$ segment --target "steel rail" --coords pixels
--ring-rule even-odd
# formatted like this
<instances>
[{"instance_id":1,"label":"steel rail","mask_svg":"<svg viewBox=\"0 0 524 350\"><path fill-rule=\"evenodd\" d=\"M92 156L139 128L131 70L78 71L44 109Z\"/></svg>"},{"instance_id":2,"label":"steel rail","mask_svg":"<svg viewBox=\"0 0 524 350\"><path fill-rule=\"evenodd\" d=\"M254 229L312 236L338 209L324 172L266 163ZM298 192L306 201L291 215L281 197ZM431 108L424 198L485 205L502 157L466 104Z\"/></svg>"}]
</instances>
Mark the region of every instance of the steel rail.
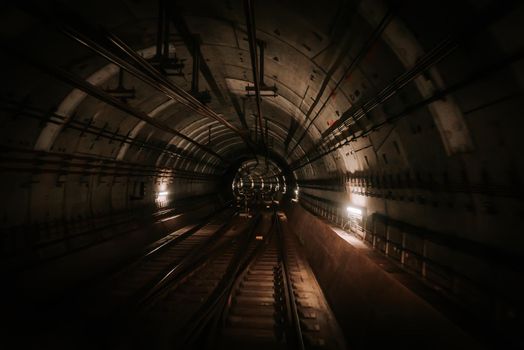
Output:
<instances>
[{"instance_id":1,"label":"steel rail","mask_svg":"<svg viewBox=\"0 0 524 350\"><path fill-rule=\"evenodd\" d=\"M187 323L183 331L183 339L177 341L182 348L188 348L199 336L202 330L212 321L213 323L211 332L216 337L217 325L218 320L222 315L232 289L238 279L243 273L257 254L257 248L260 248L261 244L256 247L248 257L245 254L250 243L253 243L253 236L260 220L260 214L254 216L249 227L245 231L245 237L236 251L223 277L204 304L199 308L193 316ZM210 342L211 336L208 340Z\"/></svg>"},{"instance_id":2,"label":"steel rail","mask_svg":"<svg viewBox=\"0 0 524 350\"><path fill-rule=\"evenodd\" d=\"M296 348L299 350L304 350L305 348L301 325L300 322L300 317L298 312L297 303L294 292L287 261L286 247L278 214L275 213L275 224L279 247L279 251L281 259L282 272L284 277L284 287L286 294L286 302L288 309L288 315L290 326L292 325L296 343Z\"/></svg>"},{"instance_id":3,"label":"steel rail","mask_svg":"<svg viewBox=\"0 0 524 350\"><path fill-rule=\"evenodd\" d=\"M152 283L147 286L145 286L139 291L134 299L138 302L134 305L139 308L143 308L150 304L154 299L164 291L166 287L172 284L174 280L194 270L198 266L209 256L206 255L210 252L206 249L227 231L231 225L232 218L239 214L236 210L211 236L206 239L206 241L199 245L197 249L187 255L178 263L170 266Z\"/></svg>"}]
</instances>

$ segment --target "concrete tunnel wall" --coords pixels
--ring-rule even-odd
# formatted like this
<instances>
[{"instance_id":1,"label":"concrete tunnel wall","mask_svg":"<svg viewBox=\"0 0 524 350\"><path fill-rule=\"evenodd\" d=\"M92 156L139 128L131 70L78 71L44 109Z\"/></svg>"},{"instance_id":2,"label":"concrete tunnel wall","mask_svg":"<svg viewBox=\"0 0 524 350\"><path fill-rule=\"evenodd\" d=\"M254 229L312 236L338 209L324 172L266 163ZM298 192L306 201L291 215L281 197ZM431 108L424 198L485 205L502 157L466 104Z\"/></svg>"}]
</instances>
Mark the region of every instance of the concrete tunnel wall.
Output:
<instances>
[{"instance_id":1,"label":"concrete tunnel wall","mask_svg":"<svg viewBox=\"0 0 524 350\"><path fill-rule=\"evenodd\" d=\"M386 271L368 256L368 249L357 240L352 245L339 236L333 228L298 205L293 203L286 208L287 218L293 234L297 235L305 249L309 261L347 339L349 346L357 348L377 348L393 344L402 348L447 349L482 348L481 344L465 333L422 298L397 280L394 271Z\"/></svg>"},{"instance_id":2,"label":"concrete tunnel wall","mask_svg":"<svg viewBox=\"0 0 524 350\"><path fill-rule=\"evenodd\" d=\"M300 188L299 203L315 214L340 222L349 204L364 210L363 231L374 240L368 244L394 261L397 253L381 248L386 240L436 263L439 277L425 276L425 282L505 334L515 332L522 324L521 258L524 254L522 189L523 159L521 155L523 63L522 57L524 5L517 1L330 1L266 2L257 6L257 37L265 42L265 84L278 87L278 97L262 99L262 113L268 120L273 160L285 160ZM71 10L70 18L60 18L58 9L44 4L32 9L8 5L0 14L0 30L5 49L1 55L3 76L0 142L2 149L0 226L4 266L8 269L43 262L48 257L94 241L101 231L109 237L139 224L137 233L72 256L78 263L73 282L56 285L56 290L70 286L111 265L117 265L152 240L166 234L174 227L160 227L151 216L156 211L182 206L181 210L202 217L231 196L225 178L236 172L230 165L253 156L240 137L215 119L201 115L166 96L131 74L124 74L124 86L136 91L125 103L217 152L221 159L175 135L106 104L38 68L30 59L66 70L106 91L118 85L118 67L61 34L53 22L74 18L115 33L147 60L154 57L158 14L156 5L148 1L64 1L64 13ZM200 1L178 1L178 12L190 33L199 37L202 56L212 76L200 74L201 90L209 90L213 98L207 106L252 138L257 110L253 99L246 98L245 85L253 84L244 15L240 1L216 2ZM369 110L337 137L341 140L358 138L315 161L316 151L330 147L332 140L324 134L338 121L358 112L361 104L373 100L442 45L452 51L420 73L406 87L393 89L391 97ZM173 25L168 51L185 62L185 75L169 77L181 90L190 91L192 54L183 31ZM45 267L47 277L65 267L64 259ZM169 192L166 202L159 207L156 198L159 191ZM127 218L133 219L126 224L109 226ZM75 232L90 233L77 238ZM101 253L106 259L94 259Z\"/></svg>"}]
</instances>

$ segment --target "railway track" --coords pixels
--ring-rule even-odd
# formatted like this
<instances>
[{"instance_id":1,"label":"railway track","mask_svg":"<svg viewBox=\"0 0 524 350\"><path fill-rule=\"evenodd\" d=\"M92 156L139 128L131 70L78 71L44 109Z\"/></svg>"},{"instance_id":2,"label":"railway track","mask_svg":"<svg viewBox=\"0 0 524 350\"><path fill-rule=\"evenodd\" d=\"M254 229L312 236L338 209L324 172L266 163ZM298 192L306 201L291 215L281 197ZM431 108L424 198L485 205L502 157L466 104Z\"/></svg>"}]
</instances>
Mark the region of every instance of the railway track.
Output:
<instances>
[{"instance_id":1,"label":"railway track","mask_svg":"<svg viewBox=\"0 0 524 350\"><path fill-rule=\"evenodd\" d=\"M275 211L264 210L250 218L239 217L231 211L225 211L199 226L177 232L161 241L140 259L126 269L113 282L105 305L114 303L113 298L125 313L114 319L117 326L111 335L111 346L132 349L150 348L155 349L307 349L345 349L341 334L328 306L305 259L301 254L295 236L289 233L281 222L286 219Z\"/></svg>"},{"instance_id":2,"label":"railway track","mask_svg":"<svg viewBox=\"0 0 524 350\"><path fill-rule=\"evenodd\" d=\"M175 348L198 349L306 349L319 348L340 349L345 348L340 332L318 285L304 258L299 252L295 239L289 233L284 235L280 215L275 213L262 215L261 223L243 246L234 247L242 250L242 254L227 253L229 260L223 262L221 280L216 279L206 290L206 294L198 299L199 308L193 306L191 316L185 316L181 329L178 325L174 328L179 330L174 339ZM196 291L188 284L186 294ZM205 281L207 277L205 273L198 278ZM173 306L180 304L180 299Z\"/></svg>"},{"instance_id":3,"label":"railway track","mask_svg":"<svg viewBox=\"0 0 524 350\"><path fill-rule=\"evenodd\" d=\"M237 217L238 212L230 207L206 218L200 224L187 226L173 233L158 241L144 254L102 283L92 292L90 297L94 299L90 313L106 314L128 312L129 309L134 310L165 284L183 273L195 258L201 254L204 250L219 241L229 231L239 229L243 224Z\"/></svg>"},{"instance_id":4,"label":"railway track","mask_svg":"<svg viewBox=\"0 0 524 350\"><path fill-rule=\"evenodd\" d=\"M216 332L219 340L219 348L253 347L258 348L285 348L290 347L303 350L301 332L300 328L294 328L293 305L291 285L287 275L284 252L280 238L278 218L274 215L271 228L264 238L264 242L260 247L247 266L237 278L225 304Z\"/></svg>"}]
</instances>

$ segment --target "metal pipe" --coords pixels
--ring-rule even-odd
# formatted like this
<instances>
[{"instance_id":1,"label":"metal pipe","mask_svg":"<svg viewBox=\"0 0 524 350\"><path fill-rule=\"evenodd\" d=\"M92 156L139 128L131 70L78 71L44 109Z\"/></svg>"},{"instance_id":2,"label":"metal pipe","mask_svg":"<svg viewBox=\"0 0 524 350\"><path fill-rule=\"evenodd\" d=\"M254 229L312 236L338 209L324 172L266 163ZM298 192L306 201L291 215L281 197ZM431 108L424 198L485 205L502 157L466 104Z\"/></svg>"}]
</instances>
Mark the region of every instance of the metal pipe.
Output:
<instances>
[{"instance_id":1,"label":"metal pipe","mask_svg":"<svg viewBox=\"0 0 524 350\"><path fill-rule=\"evenodd\" d=\"M267 150L269 146L268 137L268 120L266 117L265 122L265 136L266 150Z\"/></svg>"},{"instance_id":2,"label":"metal pipe","mask_svg":"<svg viewBox=\"0 0 524 350\"><path fill-rule=\"evenodd\" d=\"M207 106L203 104L190 94L172 83L169 79L164 76L153 67L142 57L126 44L114 35L109 33L108 38L111 42L123 51L127 56L138 64L142 68L148 72L155 81L159 81L162 87L170 93L168 96L173 96L172 94L187 101L193 110L202 115L210 117L216 120L237 134L254 153L250 139L237 128L212 110Z\"/></svg>"},{"instance_id":3,"label":"metal pipe","mask_svg":"<svg viewBox=\"0 0 524 350\"><path fill-rule=\"evenodd\" d=\"M259 121L255 120L255 133L254 137L255 143L258 143L258 122Z\"/></svg>"},{"instance_id":4,"label":"metal pipe","mask_svg":"<svg viewBox=\"0 0 524 350\"><path fill-rule=\"evenodd\" d=\"M337 90L346 77L354 70L380 37L384 30L392 19L392 12L388 11L361 48L359 52L337 82L331 94L324 101L322 105L315 115L310 121L293 147L287 154L290 155L304 138L308 131L325 107L330 99L332 93ZM319 98L315 100L313 104L310 108L306 117L310 115L319 101L329 81L325 80L320 90Z\"/></svg>"},{"instance_id":5,"label":"metal pipe","mask_svg":"<svg viewBox=\"0 0 524 350\"><path fill-rule=\"evenodd\" d=\"M70 170L73 168L86 169L83 171L90 171L97 175L109 171L114 171L115 176L122 172L139 172L145 176L150 176L152 175L161 177L184 176L191 176L194 178L219 178L219 175L212 173L199 173L187 170L152 166L123 161L117 161L113 159L101 158L89 156L81 156L73 154L66 154L54 152L37 151L4 146L0 148L0 167L7 169L19 169L23 171L43 171L42 166L50 166L53 168L46 168L47 171L67 173L69 171L79 172L81 170ZM100 172L92 172L96 169L100 169Z\"/></svg>"},{"instance_id":6,"label":"metal pipe","mask_svg":"<svg viewBox=\"0 0 524 350\"><path fill-rule=\"evenodd\" d=\"M300 162L300 159L293 163L296 164L289 166L293 171L309 164L342 147L359 138L367 135L385 125L390 124L398 119L445 97L450 94L465 88L480 80L484 79L495 72L505 68L509 65L524 59L524 49L520 49L511 55L499 61L495 62L476 71L471 74L465 79L458 83L454 84L443 90L438 91L430 97L408 106L402 111L394 115L387 118L383 121L372 126L367 129L362 131L359 135L354 135L343 143L338 144L318 155L310 159L303 164L295 165Z\"/></svg>"},{"instance_id":7,"label":"metal pipe","mask_svg":"<svg viewBox=\"0 0 524 350\"><path fill-rule=\"evenodd\" d=\"M259 40L257 41L260 48L259 59L259 78L260 86L263 87L265 86L264 79L264 56L265 44L263 41Z\"/></svg>"},{"instance_id":8,"label":"metal pipe","mask_svg":"<svg viewBox=\"0 0 524 350\"><path fill-rule=\"evenodd\" d=\"M102 38L95 39L96 35L89 35L77 30L70 25L61 22L55 18L47 20L55 26L57 22L61 24L57 27L66 35L117 65L144 82L162 92L167 96L179 102L187 107L204 116L213 118L221 123L236 133L250 148L251 146L248 138L237 128L218 114L195 98L189 93L174 84L160 73L154 67L120 39L111 33L105 32ZM99 44L100 41L105 41L111 46L127 56L131 62L125 60L110 50L109 46Z\"/></svg>"},{"instance_id":9,"label":"metal pipe","mask_svg":"<svg viewBox=\"0 0 524 350\"><path fill-rule=\"evenodd\" d=\"M191 91L194 96L196 96L199 92L199 83L200 61L200 57L199 53L200 49L200 45L196 37L194 38L193 47L193 53L192 80Z\"/></svg>"},{"instance_id":10,"label":"metal pipe","mask_svg":"<svg viewBox=\"0 0 524 350\"><path fill-rule=\"evenodd\" d=\"M164 4L165 0L158 0L158 21L157 34L156 53L156 57L160 59L162 55L163 36L165 32L164 29L164 15L165 11L164 8Z\"/></svg>"},{"instance_id":11,"label":"metal pipe","mask_svg":"<svg viewBox=\"0 0 524 350\"><path fill-rule=\"evenodd\" d=\"M185 154L179 150L171 150L167 149L168 143L164 148L157 146L145 141L140 141L123 134L118 133L118 129L114 132L109 131L88 123L81 122L73 119L66 121L64 117L57 114L31 107L23 106L21 102L8 100L0 97L0 110L16 113L18 115L38 120L42 122L52 123L58 125L85 133L87 133L108 139L111 142L115 141L124 144L148 149L152 151L156 151L169 156L190 161L194 163L214 168L219 167L204 160L196 159L187 153Z\"/></svg>"},{"instance_id":12,"label":"metal pipe","mask_svg":"<svg viewBox=\"0 0 524 350\"><path fill-rule=\"evenodd\" d=\"M393 95L402 87L417 76L421 72L442 59L456 48L459 43L466 41L477 34L480 28L484 28L505 14L514 7L514 1L506 1L503 6L499 4L487 7L479 17L475 20L476 24L470 23L455 33L454 37L445 39L440 43L429 53L419 60L412 69L406 72L401 76L396 79L393 83L398 83L397 87L392 84L380 93L384 98L382 102ZM361 114L358 119L355 115L347 113L343 113L342 122L337 122L322 134L322 139L325 140L327 135L335 128L340 128L342 123L346 128L345 121L351 117L356 122L369 111L369 105L361 105ZM311 149L305 154L299 161L311 153ZM420 68L421 65L426 65L426 68ZM401 82L403 78L407 80L403 83ZM313 150L318 147L312 147ZM349 109L354 111L354 108ZM373 108L377 106L376 103Z\"/></svg>"},{"instance_id":13,"label":"metal pipe","mask_svg":"<svg viewBox=\"0 0 524 350\"><path fill-rule=\"evenodd\" d=\"M192 54L194 49L192 49L194 36L190 31L182 15L182 11L176 6L177 1L170 1L168 4L168 16L176 29L177 33L181 38L185 45ZM211 90L221 105L226 105L226 102L220 88L217 83L201 52L197 52L200 62L200 71L207 82Z\"/></svg>"},{"instance_id":14,"label":"metal pipe","mask_svg":"<svg viewBox=\"0 0 524 350\"><path fill-rule=\"evenodd\" d=\"M153 126L165 132L167 132L179 137L192 144L204 151L214 156L224 162L228 163L230 162L207 147L182 134L168 125L158 120L151 117L144 112L133 108L112 96L97 86L90 83L84 79L58 67L38 62L29 56L22 53L12 46L8 51L19 59L56 78L83 91L93 97L124 112Z\"/></svg>"},{"instance_id":15,"label":"metal pipe","mask_svg":"<svg viewBox=\"0 0 524 350\"><path fill-rule=\"evenodd\" d=\"M162 16L163 28L164 31L163 36L163 59L168 60L169 58L169 51L170 29L170 25L168 21L167 20L167 14L166 10L165 5L165 0L159 0L163 2L162 6L163 12Z\"/></svg>"},{"instance_id":16,"label":"metal pipe","mask_svg":"<svg viewBox=\"0 0 524 350\"><path fill-rule=\"evenodd\" d=\"M409 83L418 77L421 73L442 60L457 47L457 43L447 37L425 55L411 68L396 78L372 98L367 100L362 103L353 105L350 109L343 113L342 117L322 134L321 140L313 145L298 161L316 152L335 138L343 133L342 127L350 127L345 123L351 119L355 124L369 112L392 97Z\"/></svg>"},{"instance_id":17,"label":"metal pipe","mask_svg":"<svg viewBox=\"0 0 524 350\"><path fill-rule=\"evenodd\" d=\"M353 107L351 108L343 114L341 118L323 133L322 136L325 137L336 129L341 127L350 117L356 121L362 118L365 114L390 98L412 81L417 78L420 74L439 62L452 52L458 47L458 44L450 38L446 38L425 55L421 57L413 67L402 74L372 98L363 103L354 105L360 109L355 112L358 114L352 114L349 112L357 108Z\"/></svg>"},{"instance_id":18,"label":"metal pipe","mask_svg":"<svg viewBox=\"0 0 524 350\"><path fill-rule=\"evenodd\" d=\"M106 32L102 38L96 38L98 32L93 29L94 34L93 38L80 32L56 17L47 15L32 8L25 8L23 9L42 18L51 26L56 27L68 36L102 56L163 93L167 96L181 103L201 115L215 119L236 133L244 142L253 153L255 153L253 145L248 137L228 121L195 98L190 94L172 83L132 49L121 40L115 36ZM159 29L167 24L167 19L166 4L164 0L160 0L159 5L159 20L165 19L164 23L159 25ZM117 54L113 53L108 47L98 44L104 41L114 48L118 48ZM126 55L128 60L121 58L122 53ZM157 39L161 42L162 38ZM165 30L160 33L165 33Z\"/></svg>"},{"instance_id":19,"label":"metal pipe","mask_svg":"<svg viewBox=\"0 0 524 350\"><path fill-rule=\"evenodd\" d=\"M244 0L244 6L249 46L251 64L252 68L256 102L258 115L257 117L257 121L259 125L259 129L261 133L263 129L262 124L261 99L260 95L259 72L259 65L257 53L256 29L254 11L252 0ZM260 138L264 144L263 137Z\"/></svg>"}]
</instances>

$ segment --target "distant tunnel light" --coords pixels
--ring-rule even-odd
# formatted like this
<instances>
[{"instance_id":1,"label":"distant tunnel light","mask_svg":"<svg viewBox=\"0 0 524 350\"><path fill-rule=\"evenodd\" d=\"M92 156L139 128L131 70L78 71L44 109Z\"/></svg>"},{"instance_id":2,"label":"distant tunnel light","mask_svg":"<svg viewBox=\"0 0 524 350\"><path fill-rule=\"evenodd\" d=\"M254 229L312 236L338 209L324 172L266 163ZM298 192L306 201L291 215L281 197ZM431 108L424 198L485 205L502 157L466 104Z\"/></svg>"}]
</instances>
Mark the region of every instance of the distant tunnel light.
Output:
<instances>
[{"instance_id":1,"label":"distant tunnel light","mask_svg":"<svg viewBox=\"0 0 524 350\"><path fill-rule=\"evenodd\" d=\"M291 200L294 202L298 202L299 196L299 190L298 185L297 187L294 191L294 196Z\"/></svg>"},{"instance_id":2,"label":"distant tunnel light","mask_svg":"<svg viewBox=\"0 0 524 350\"><path fill-rule=\"evenodd\" d=\"M350 206L349 205L346 209L348 213L348 215L356 215L361 216L362 214L362 210L358 208Z\"/></svg>"},{"instance_id":3,"label":"distant tunnel light","mask_svg":"<svg viewBox=\"0 0 524 350\"><path fill-rule=\"evenodd\" d=\"M169 193L168 191L161 191L157 193L157 196L156 201L159 202L165 202Z\"/></svg>"}]
</instances>

